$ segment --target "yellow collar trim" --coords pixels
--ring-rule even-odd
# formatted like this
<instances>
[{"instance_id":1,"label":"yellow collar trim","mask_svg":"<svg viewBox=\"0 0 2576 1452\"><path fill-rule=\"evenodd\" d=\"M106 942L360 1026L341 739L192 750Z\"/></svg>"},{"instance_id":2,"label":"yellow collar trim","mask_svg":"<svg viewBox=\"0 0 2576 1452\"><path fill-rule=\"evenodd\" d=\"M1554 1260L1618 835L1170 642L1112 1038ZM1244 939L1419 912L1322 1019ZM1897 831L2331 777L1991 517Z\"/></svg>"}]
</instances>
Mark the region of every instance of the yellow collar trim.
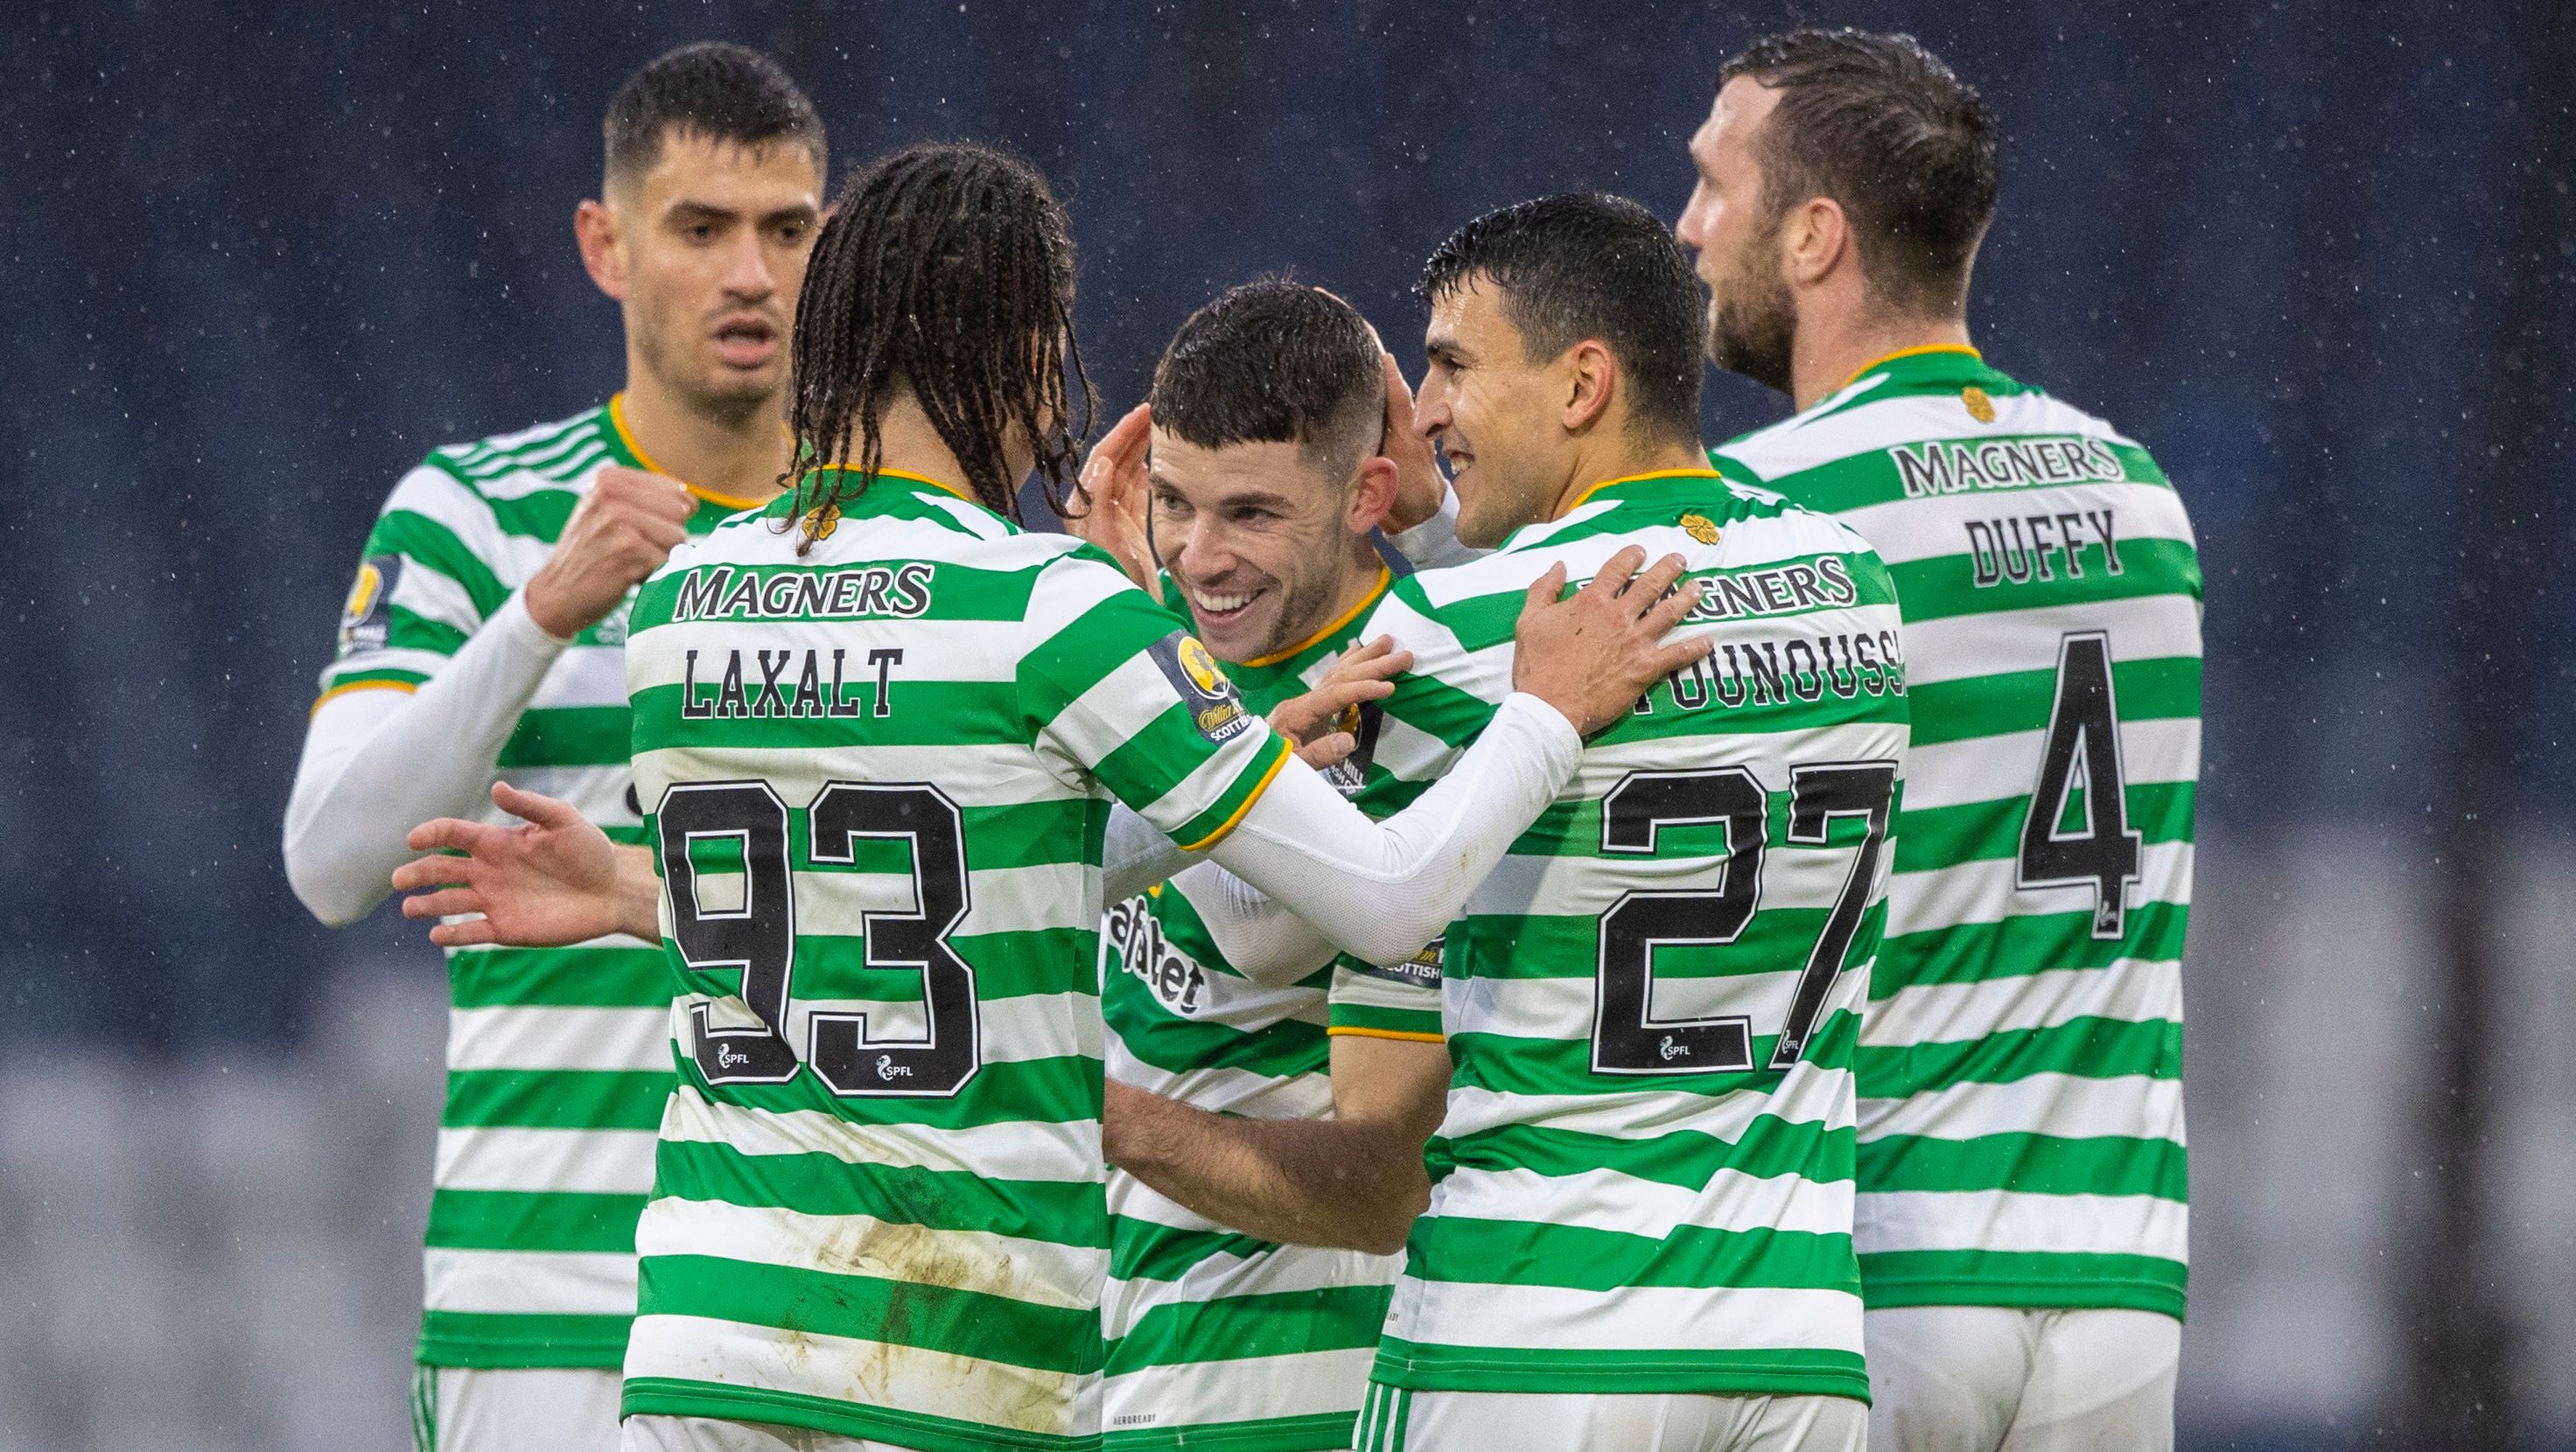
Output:
<instances>
[{"instance_id":1,"label":"yellow collar trim","mask_svg":"<svg viewBox=\"0 0 2576 1452\"><path fill-rule=\"evenodd\" d=\"M607 411L619 441L629 455L643 468L654 473L668 473L639 446L627 422L623 405L625 394L621 391L610 398ZM692 495L723 507L737 510L764 507L769 501L724 495L681 479L684 488Z\"/></svg>"},{"instance_id":2,"label":"yellow collar trim","mask_svg":"<svg viewBox=\"0 0 2576 1452\"><path fill-rule=\"evenodd\" d=\"M1367 595L1348 609L1298 643L1240 663L1249 667L1264 667L1289 658L1313 646L1348 624L1383 596L1392 581L1392 570L1382 563L1378 579Z\"/></svg>"},{"instance_id":3,"label":"yellow collar trim","mask_svg":"<svg viewBox=\"0 0 2576 1452\"><path fill-rule=\"evenodd\" d=\"M886 467L881 467L874 471L874 477L902 479L940 490L971 504L980 504L968 490L914 472ZM829 466L835 472L856 474L862 471L839 465Z\"/></svg>"},{"instance_id":4,"label":"yellow collar trim","mask_svg":"<svg viewBox=\"0 0 2576 1452\"><path fill-rule=\"evenodd\" d=\"M1982 361L1982 352L1973 346L1952 344L1932 344L1915 346L1897 350L1872 360L1853 372L1833 392L1839 392L1849 387L1867 373L1888 363L1905 357L1944 353L1962 354Z\"/></svg>"},{"instance_id":5,"label":"yellow collar trim","mask_svg":"<svg viewBox=\"0 0 2576 1452\"><path fill-rule=\"evenodd\" d=\"M1622 484L1662 478L1685 477L1719 478L1723 476L1715 469L1680 468L1623 476L1598 482L1585 488L1551 517L1551 522L1562 519L1602 490Z\"/></svg>"}]
</instances>

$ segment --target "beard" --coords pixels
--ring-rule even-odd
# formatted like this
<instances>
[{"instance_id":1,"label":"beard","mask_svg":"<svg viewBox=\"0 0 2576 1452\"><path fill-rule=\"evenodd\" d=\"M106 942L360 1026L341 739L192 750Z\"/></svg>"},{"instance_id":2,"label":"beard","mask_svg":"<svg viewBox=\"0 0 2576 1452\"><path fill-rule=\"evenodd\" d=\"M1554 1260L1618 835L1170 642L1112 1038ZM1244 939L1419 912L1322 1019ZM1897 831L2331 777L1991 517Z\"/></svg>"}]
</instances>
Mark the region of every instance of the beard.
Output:
<instances>
[{"instance_id":1,"label":"beard","mask_svg":"<svg viewBox=\"0 0 2576 1452\"><path fill-rule=\"evenodd\" d=\"M637 340L645 369L694 415L736 426L752 418L781 391L786 371L783 366L763 370L763 375L745 375L721 368L702 370L692 366L696 335L673 328L667 331L650 325L637 330Z\"/></svg>"},{"instance_id":2,"label":"beard","mask_svg":"<svg viewBox=\"0 0 2576 1452\"><path fill-rule=\"evenodd\" d=\"M1269 636L1253 658L1272 656L1314 634L1323 624L1341 584L1341 575L1334 569L1310 569L1294 577L1281 577L1279 606Z\"/></svg>"},{"instance_id":3,"label":"beard","mask_svg":"<svg viewBox=\"0 0 2576 1452\"><path fill-rule=\"evenodd\" d=\"M1714 365L1785 393L1793 393L1792 366L1796 328L1795 300L1779 274L1776 255L1771 245L1775 232L1754 240L1738 258L1723 287L1712 289L1706 352Z\"/></svg>"}]
</instances>

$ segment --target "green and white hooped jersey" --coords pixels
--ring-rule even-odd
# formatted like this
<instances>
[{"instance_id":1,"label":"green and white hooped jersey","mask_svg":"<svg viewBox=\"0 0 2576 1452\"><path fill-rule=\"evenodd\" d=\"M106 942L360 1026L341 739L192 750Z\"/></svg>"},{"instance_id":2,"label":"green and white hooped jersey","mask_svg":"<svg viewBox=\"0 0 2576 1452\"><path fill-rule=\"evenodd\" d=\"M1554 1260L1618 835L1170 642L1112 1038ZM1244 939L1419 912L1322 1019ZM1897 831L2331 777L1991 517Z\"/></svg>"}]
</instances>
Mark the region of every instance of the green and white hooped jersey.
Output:
<instances>
[{"instance_id":1,"label":"green and white hooped jersey","mask_svg":"<svg viewBox=\"0 0 2576 1452\"><path fill-rule=\"evenodd\" d=\"M1031 533L931 482L886 470L820 520L810 552L792 498L724 524L645 583L627 652L637 785L652 815L667 954L682 983L668 1022L679 1080L662 1121L655 1192L639 1223L640 1305L626 1365L624 1411L798 1426L936 1452L1097 1447L1103 1346L1099 1304L1111 1253L1101 1148L1100 861L1113 796L1189 847L1229 832L1289 757L1192 636L1098 552L1064 535Z\"/></svg>"},{"instance_id":2,"label":"green and white hooped jersey","mask_svg":"<svg viewBox=\"0 0 2576 1452\"><path fill-rule=\"evenodd\" d=\"M1888 919L1859 1056L1861 1102L1857 1239L1868 1304L2128 1308L2183 1315L2187 1256L2181 964L2190 897L2200 736L2201 576L2184 504L2147 452L2100 421L1988 367L1969 349L1938 349L1886 358L1799 416L1726 445L1718 454L1808 507L1833 513L1879 550L1899 588L1913 688L1913 746Z\"/></svg>"},{"instance_id":3,"label":"green and white hooped jersey","mask_svg":"<svg viewBox=\"0 0 2576 1452\"><path fill-rule=\"evenodd\" d=\"M1230 1452L1307 1452L1348 1447L1401 1257L1273 1243L1245 1236L1197 1215L1113 1166L1108 1182L1113 1254L1102 1314L1108 1345L1103 1401L1104 1444L1111 1449L1223 1448ZM1180 880L1112 907L1103 925L1103 1007L1108 1029L1108 1076L1213 1113L1262 1118L1329 1118L1328 1035L1343 1033L1438 1040L1438 1011L1381 987L1389 974L1354 964L1326 967L1296 986L1264 987L1245 979L1217 950ZM1366 600L1304 642L1269 657L1224 667L1256 715L1312 687L1359 636L1360 621L1386 591L1385 577ZM1432 982L1437 967L1410 964L1402 976ZM1356 789L1363 760L1345 773Z\"/></svg>"},{"instance_id":4,"label":"green and white hooped jersey","mask_svg":"<svg viewBox=\"0 0 2576 1452\"><path fill-rule=\"evenodd\" d=\"M1515 624L1529 581L1560 559L1579 583L1624 545L1682 555L1709 590L1690 625L1717 643L1711 659L1652 688L1631 716L1589 741L1574 779L1477 891L1445 940L1442 1004L1454 1070L1446 1117L1430 1148L1433 1201L1414 1228L1373 1377L1395 1387L1476 1391L1868 1396L1851 1228L1854 1094L1850 1067L1867 975L1883 928L1888 829L1902 780L1908 685L1892 587L1876 555L1840 523L1693 469L1612 481L1588 492L1559 520L1518 530L1494 555L1401 581L1367 628L1416 654L1388 703L1364 807L1394 812L1449 768L1510 691Z\"/></svg>"},{"instance_id":5,"label":"green and white hooped jersey","mask_svg":"<svg viewBox=\"0 0 2576 1452\"><path fill-rule=\"evenodd\" d=\"M567 949L452 949L448 1075L425 1252L425 1311L417 1358L435 1366L613 1368L621 1364L635 1297L633 1227L651 1184L653 1131L672 1080L664 1040L673 982L657 947L618 937ZM412 691L435 674L546 559L572 510L603 466L653 467L633 447L615 401L559 423L437 450L399 481L368 537L321 699L368 688ZM621 611L584 631L551 667L498 757L496 776L568 800L620 842L643 840L631 793ZM702 495L689 530L700 535L747 503Z\"/></svg>"}]
</instances>

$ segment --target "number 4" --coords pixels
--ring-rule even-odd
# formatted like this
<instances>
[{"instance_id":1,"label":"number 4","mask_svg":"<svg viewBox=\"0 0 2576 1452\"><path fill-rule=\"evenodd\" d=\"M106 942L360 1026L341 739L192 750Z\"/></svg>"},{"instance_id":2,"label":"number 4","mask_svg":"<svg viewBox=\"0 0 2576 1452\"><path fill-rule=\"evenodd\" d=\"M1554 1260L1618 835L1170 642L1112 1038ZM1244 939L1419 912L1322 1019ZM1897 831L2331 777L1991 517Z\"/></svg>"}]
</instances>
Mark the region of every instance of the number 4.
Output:
<instances>
[{"instance_id":1,"label":"number 4","mask_svg":"<svg viewBox=\"0 0 2576 1452\"><path fill-rule=\"evenodd\" d=\"M2104 632L2068 633L2061 641L2056 692L2037 779L2021 834L2016 884L2023 889L2090 885L2094 891L2092 938L2112 941L2124 935L2127 886L2140 881L2141 834L2128 825L2109 643ZM2083 788L2082 823L2073 831L2063 827L2076 787Z\"/></svg>"}]
</instances>

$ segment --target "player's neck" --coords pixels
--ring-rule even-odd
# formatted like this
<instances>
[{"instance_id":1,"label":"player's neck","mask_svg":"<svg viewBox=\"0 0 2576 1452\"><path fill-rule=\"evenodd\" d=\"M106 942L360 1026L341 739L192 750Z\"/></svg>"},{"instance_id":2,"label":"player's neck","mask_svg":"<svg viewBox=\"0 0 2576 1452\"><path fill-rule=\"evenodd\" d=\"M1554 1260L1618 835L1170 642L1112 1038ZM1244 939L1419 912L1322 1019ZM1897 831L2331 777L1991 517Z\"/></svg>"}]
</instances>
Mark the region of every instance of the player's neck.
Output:
<instances>
[{"instance_id":1,"label":"player's neck","mask_svg":"<svg viewBox=\"0 0 2576 1452\"><path fill-rule=\"evenodd\" d=\"M1597 428L1576 449L1573 466L1544 517L1554 520L1576 505L1587 491L1607 482L1647 474L1709 467L1705 452L1695 438L1642 447L1633 441L1624 427Z\"/></svg>"},{"instance_id":2,"label":"player's neck","mask_svg":"<svg viewBox=\"0 0 2576 1452\"><path fill-rule=\"evenodd\" d=\"M1372 544L1361 536L1352 553L1346 558L1340 580L1328 606L1309 619L1284 633L1284 639L1293 642L1309 642L1332 626L1349 618L1375 593L1388 574L1388 569Z\"/></svg>"},{"instance_id":3,"label":"player's neck","mask_svg":"<svg viewBox=\"0 0 2576 1452\"><path fill-rule=\"evenodd\" d=\"M880 467L925 478L947 487L969 499L977 497L967 473L918 402L907 391L886 404L878 420ZM856 467L857 458L842 460L845 465ZM860 447L854 431L852 449Z\"/></svg>"},{"instance_id":4,"label":"player's neck","mask_svg":"<svg viewBox=\"0 0 2576 1452\"><path fill-rule=\"evenodd\" d=\"M1792 355L1792 395L1795 408L1802 411L1845 386L1859 372L1895 353L1924 348L1969 346L1969 336L1964 319L1903 316L1874 311L1837 318L1800 318Z\"/></svg>"},{"instance_id":5,"label":"player's neck","mask_svg":"<svg viewBox=\"0 0 2576 1452\"><path fill-rule=\"evenodd\" d=\"M783 421L784 393L774 394L740 415L711 415L686 403L641 369L632 369L618 409L636 451L654 468L720 500L753 505L767 502L781 492L780 477L790 462L791 442Z\"/></svg>"}]
</instances>

